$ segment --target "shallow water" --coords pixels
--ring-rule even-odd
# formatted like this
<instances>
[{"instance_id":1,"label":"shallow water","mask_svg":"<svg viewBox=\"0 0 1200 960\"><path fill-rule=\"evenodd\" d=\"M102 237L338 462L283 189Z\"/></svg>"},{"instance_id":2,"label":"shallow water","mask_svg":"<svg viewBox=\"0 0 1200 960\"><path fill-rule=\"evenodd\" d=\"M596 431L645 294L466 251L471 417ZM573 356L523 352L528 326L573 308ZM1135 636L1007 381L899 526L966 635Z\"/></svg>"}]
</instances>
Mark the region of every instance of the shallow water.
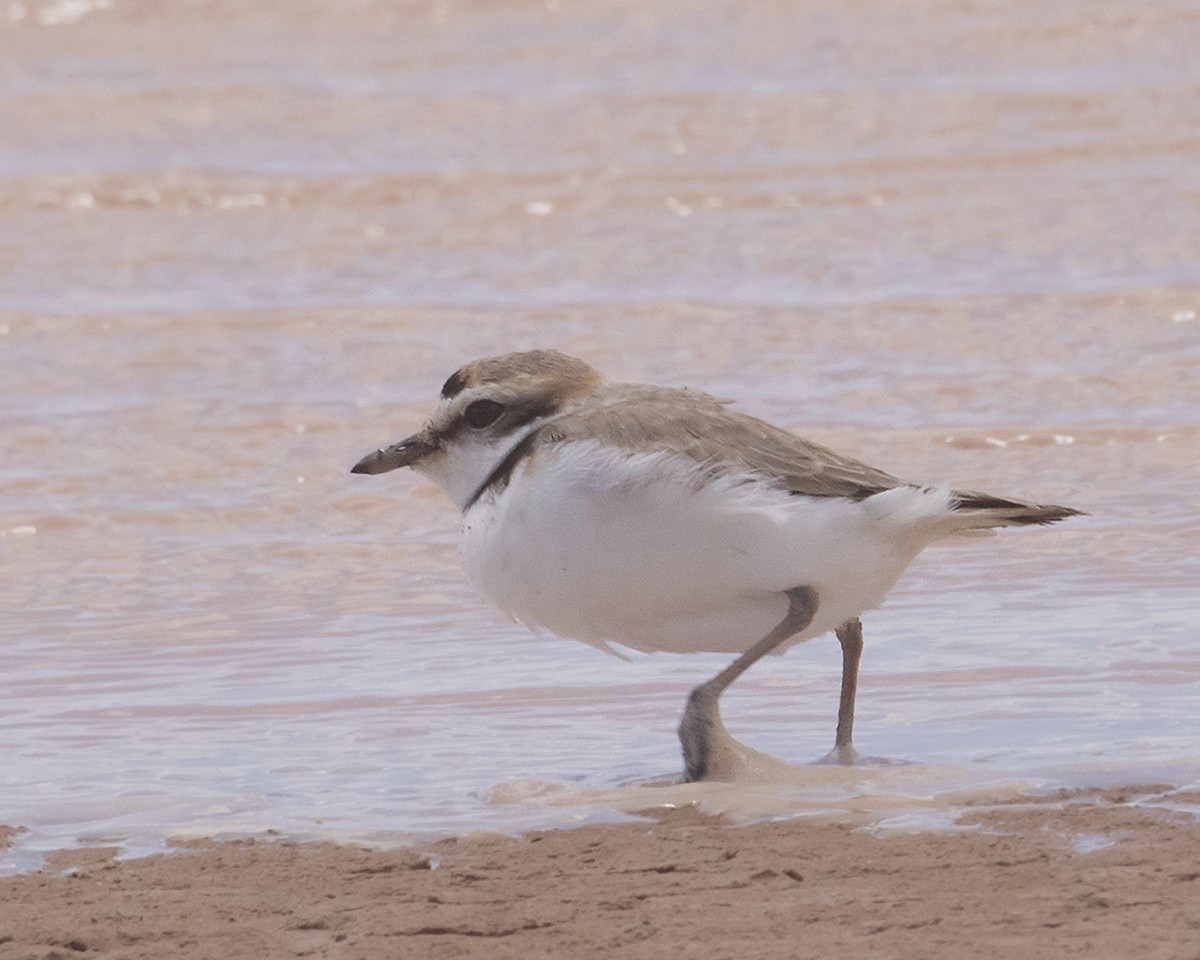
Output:
<instances>
[{"instance_id":1,"label":"shallow water","mask_svg":"<svg viewBox=\"0 0 1200 960\"><path fill-rule=\"evenodd\" d=\"M613 818L655 802L700 802L749 816L880 808L936 810L974 792L1089 783L1195 783L1200 755L1200 491L1200 112L1193 4L824 5L428 3L158 4L13 2L0 12L0 716L0 822L29 827L5 864L30 865L41 851L82 841L153 850L167 835L260 833L375 839ZM1092 517L925 553L867 627L857 738L864 753L916 762L856 776L814 768L767 788L617 788L678 769L674 728L686 689L725 664L716 655L615 657L500 621L481 606L457 569L454 513L436 490L412 476L350 477L356 458L416 427L443 379L466 358L535 345L558 346L621 378L693 385L904 476L1076 505ZM757 667L728 694L724 715L738 738L799 764L829 750L836 704L838 645L822 638Z\"/></svg>"}]
</instances>

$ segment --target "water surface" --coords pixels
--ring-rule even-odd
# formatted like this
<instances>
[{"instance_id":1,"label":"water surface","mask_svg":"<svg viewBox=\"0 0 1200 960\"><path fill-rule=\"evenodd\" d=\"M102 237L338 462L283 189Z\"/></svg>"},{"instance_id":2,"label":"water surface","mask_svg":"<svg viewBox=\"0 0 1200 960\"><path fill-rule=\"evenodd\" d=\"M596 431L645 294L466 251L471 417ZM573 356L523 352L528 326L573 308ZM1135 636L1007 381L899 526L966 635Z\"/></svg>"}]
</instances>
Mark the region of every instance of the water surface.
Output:
<instances>
[{"instance_id":1,"label":"water surface","mask_svg":"<svg viewBox=\"0 0 1200 960\"><path fill-rule=\"evenodd\" d=\"M702 794L699 800L750 814L944 806L973 791L1109 782L1193 784L1200 758L1200 492L1200 115L1194 3L830 4L414 3L159 4L10 2L0 34L0 823L26 826L8 868L73 842L116 842L137 853L176 835L259 833L387 839L617 817L648 799L614 800L624 785L678 769L674 730L685 691L725 664L719 656L612 656L502 621L481 606L457 568L454 513L436 490L412 476L350 477L347 468L369 449L412 432L452 369L476 356L539 345L575 352L616 377L697 386L902 476L1072 504L1092 517L923 555L883 609L869 615L859 712L860 748L915 765L852 776L813 769L754 795ZM724 715L741 740L798 764L824 755L832 739L839 655L830 637L759 665L728 694Z\"/></svg>"}]
</instances>

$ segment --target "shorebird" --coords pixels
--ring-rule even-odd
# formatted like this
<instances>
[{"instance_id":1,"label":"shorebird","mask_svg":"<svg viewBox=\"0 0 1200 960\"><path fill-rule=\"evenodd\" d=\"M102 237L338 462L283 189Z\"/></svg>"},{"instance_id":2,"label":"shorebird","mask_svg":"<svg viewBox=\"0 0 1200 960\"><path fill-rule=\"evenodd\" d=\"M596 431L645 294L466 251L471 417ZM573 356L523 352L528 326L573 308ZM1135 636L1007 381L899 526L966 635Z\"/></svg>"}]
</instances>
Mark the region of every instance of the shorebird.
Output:
<instances>
[{"instance_id":1,"label":"shorebird","mask_svg":"<svg viewBox=\"0 0 1200 960\"><path fill-rule=\"evenodd\" d=\"M519 621L597 645L613 642L641 651L738 653L728 667L690 692L679 728L686 781L709 776L712 744L720 723L718 697L735 679L764 655L833 630L842 646L843 672L835 744L829 759L852 764L855 695L863 641L860 614L878 606L917 553L937 539L996 527L1054 523L1081 511L971 491L913 484L731 408L728 402L695 390L609 381L586 362L552 350L537 350L475 360L448 377L432 417L418 433L360 459L352 472L372 475L408 466L439 484L462 512L462 557L468 577L487 600Z\"/></svg>"}]
</instances>

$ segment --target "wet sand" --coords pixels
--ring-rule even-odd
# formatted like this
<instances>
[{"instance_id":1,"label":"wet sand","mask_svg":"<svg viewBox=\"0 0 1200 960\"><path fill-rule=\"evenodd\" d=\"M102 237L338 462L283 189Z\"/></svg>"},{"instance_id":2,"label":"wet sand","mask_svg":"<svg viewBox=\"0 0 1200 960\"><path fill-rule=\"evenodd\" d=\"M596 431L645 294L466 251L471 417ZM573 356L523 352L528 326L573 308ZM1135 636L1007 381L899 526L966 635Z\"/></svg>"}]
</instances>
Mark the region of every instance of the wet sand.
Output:
<instances>
[{"instance_id":1,"label":"wet sand","mask_svg":"<svg viewBox=\"0 0 1200 960\"><path fill-rule=\"evenodd\" d=\"M170 855L114 863L111 848L62 852L43 871L0 880L0 958L218 958L329 957L348 958L701 957L785 960L839 956L906 958L973 956L1055 960L1072 956L1176 960L1200 956L1200 827L1190 815L1142 806L1160 789L1153 786L1066 795L967 811L952 830L880 833L841 822L790 821L733 827L685 808L656 815L649 822L534 833L518 838L479 835L389 852L315 842L189 842ZM1200 802L1199 793L1174 802Z\"/></svg>"}]
</instances>

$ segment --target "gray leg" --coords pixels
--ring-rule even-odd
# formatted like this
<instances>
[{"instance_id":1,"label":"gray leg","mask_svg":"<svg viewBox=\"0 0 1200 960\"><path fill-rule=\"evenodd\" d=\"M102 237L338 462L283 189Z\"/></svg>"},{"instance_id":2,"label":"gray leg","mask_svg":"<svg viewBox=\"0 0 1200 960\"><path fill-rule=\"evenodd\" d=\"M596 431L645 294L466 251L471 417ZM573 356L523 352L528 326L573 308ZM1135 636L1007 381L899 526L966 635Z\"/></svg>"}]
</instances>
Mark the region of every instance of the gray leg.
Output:
<instances>
[{"instance_id":1,"label":"gray leg","mask_svg":"<svg viewBox=\"0 0 1200 960\"><path fill-rule=\"evenodd\" d=\"M727 667L710 680L694 689L689 696L679 730L685 765L685 780L690 782L704 779L708 766L712 731L719 722L719 695L740 675L757 660L809 625L816 611L818 600L816 591L808 587L797 587L786 592L789 602L788 612L780 624Z\"/></svg>"},{"instance_id":2,"label":"gray leg","mask_svg":"<svg viewBox=\"0 0 1200 960\"><path fill-rule=\"evenodd\" d=\"M845 623L835 631L842 648L843 664L841 690L834 751L830 759L846 765L853 764L856 756L852 740L858 673L863 647L862 621L856 618Z\"/></svg>"}]
</instances>

